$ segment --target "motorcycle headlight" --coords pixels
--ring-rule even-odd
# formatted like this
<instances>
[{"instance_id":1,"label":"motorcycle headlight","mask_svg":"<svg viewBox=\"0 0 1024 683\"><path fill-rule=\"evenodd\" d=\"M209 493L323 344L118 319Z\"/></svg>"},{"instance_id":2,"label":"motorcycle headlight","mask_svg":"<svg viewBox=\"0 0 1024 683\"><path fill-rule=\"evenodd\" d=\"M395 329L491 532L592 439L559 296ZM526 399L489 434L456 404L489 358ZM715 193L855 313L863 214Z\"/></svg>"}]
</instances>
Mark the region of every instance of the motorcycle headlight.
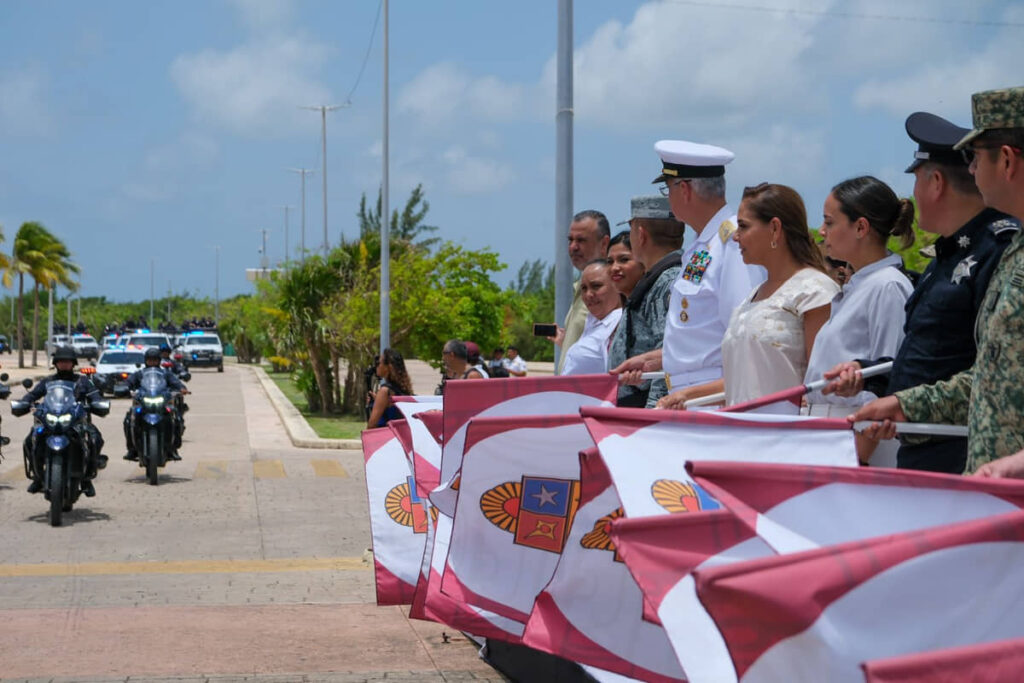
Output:
<instances>
[{"instance_id":1,"label":"motorcycle headlight","mask_svg":"<svg viewBox=\"0 0 1024 683\"><path fill-rule=\"evenodd\" d=\"M164 397L143 397L143 402L146 407L157 408L163 405L165 401Z\"/></svg>"},{"instance_id":2,"label":"motorcycle headlight","mask_svg":"<svg viewBox=\"0 0 1024 683\"><path fill-rule=\"evenodd\" d=\"M59 416L57 419L58 424L62 427L66 427L69 426L72 420L72 416L69 412Z\"/></svg>"},{"instance_id":3,"label":"motorcycle headlight","mask_svg":"<svg viewBox=\"0 0 1024 683\"><path fill-rule=\"evenodd\" d=\"M57 425L58 421L58 416L48 413L45 416L45 420L48 426L52 427Z\"/></svg>"}]
</instances>

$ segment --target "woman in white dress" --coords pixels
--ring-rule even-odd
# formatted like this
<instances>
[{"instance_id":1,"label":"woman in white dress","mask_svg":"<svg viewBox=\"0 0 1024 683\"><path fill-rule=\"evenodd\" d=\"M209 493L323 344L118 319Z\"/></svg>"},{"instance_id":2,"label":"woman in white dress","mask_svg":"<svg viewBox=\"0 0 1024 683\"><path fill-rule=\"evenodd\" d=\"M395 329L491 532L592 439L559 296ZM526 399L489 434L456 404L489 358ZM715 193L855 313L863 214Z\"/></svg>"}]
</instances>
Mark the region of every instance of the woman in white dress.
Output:
<instances>
[{"instance_id":1,"label":"woman in white dress","mask_svg":"<svg viewBox=\"0 0 1024 683\"><path fill-rule=\"evenodd\" d=\"M818 331L829 317L829 303L839 290L838 284L826 274L823 256L811 239L804 203L796 191L784 185L764 183L745 189L738 213L738 228L732 238L738 242L745 263L765 267L768 276L733 313L722 343L724 379L680 390L661 399L659 407L680 409L688 399L724 391L726 404L731 405L763 396L801 383ZM774 404L765 410L773 412L786 409Z\"/></svg>"},{"instance_id":2,"label":"woman in white dress","mask_svg":"<svg viewBox=\"0 0 1024 683\"><path fill-rule=\"evenodd\" d=\"M608 349L611 335L617 326L622 314L620 293L612 281L608 261L604 259L589 262L581 272L580 288L581 298L588 310L583 333L578 341L568 348L562 374L567 375L598 374L606 373L608 369Z\"/></svg>"},{"instance_id":3,"label":"woman in white dress","mask_svg":"<svg viewBox=\"0 0 1024 683\"><path fill-rule=\"evenodd\" d=\"M824 204L823 224L820 230L829 257L848 262L854 271L833 302L830 320L822 327L808 365L806 382L820 380L825 372L844 360L895 357L902 339L905 320L905 304L914 287L902 271L902 258L886 249L890 237L900 237L903 248L913 243L914 236L912 228L914 209L911 200L899 198L888 185L870 175L844 181L834 187ZM831 394L826 396L816 391L807 396L809 415L839 417L853 413L856 408L877 397L866 391L848 399ZM870 460L870 464L895 467L896 440L882 442ZM871 455L869 441L858 440L858 452L863 462Z\"/></svg>"}]
</instances>

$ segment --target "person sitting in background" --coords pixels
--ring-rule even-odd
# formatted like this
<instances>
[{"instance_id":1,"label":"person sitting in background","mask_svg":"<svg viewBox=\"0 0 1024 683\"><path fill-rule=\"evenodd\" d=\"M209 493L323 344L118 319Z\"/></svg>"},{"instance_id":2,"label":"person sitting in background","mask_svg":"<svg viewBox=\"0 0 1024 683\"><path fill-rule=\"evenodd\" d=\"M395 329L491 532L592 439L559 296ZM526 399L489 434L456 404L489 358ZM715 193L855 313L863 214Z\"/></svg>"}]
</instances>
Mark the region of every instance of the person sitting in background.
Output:
<instances>
[{"instance_id":1,"label":"person sitting in background","mask_svg":"<svg viewBox=\"0 0 1024 683\"><path fill-rule=\"evenodd\" d=\"M404 364L404 360L400 353L387 347L381 354L375 371L380 380L376 393L368 396L370 403L370 414L366 428L384 427L389 421L403 417L392 400L393 396L412 395L412 385Z\"/></svg>"},{"instance_id":2,"label":"person sitting in background","mask_svg":"<svg viewBox=\"0 0 1024 683\"><path fill-rule=\"evenodd\" d=\"M625 302L645 272L645 265L634 256L631 246L629 230L623 230L614 236L609 243L608 260L612 282Z\"/></svg>"},{"instance_id":3,"label":"person sitting in background","mask_svg":"<svg viewBox=\"0 0 1024 683\"><path fill-rule=\"evenodd\" d=\"M608 371L608 342L620 319L622 312L620 294L611 282L610 268L606 259L598 259L586 265L581 274L580 287L581 297L588 311L583 332L578 341L567 349L565 364L563 370L563 375L600 374Z\"/></svg>"},{"instance_id":4,"label":"person sitting in background","mask_svg":"<svg viewBox=\"0 0 1024 683\"><path fill-rule=\"evenodd\" d=\"M657 407L683 409L687 400L724 391L726 406L761 397L801 383L818 331L829 317L830 302L839 290L838 284L826 274L823 257L811 238L804 203L796 191L784 185L763 183L745 189L738 213L738 227L731 238L739 244L744 264L764 266L768 276L733 312L722 342L724 379L679 390L661 399ZM765 406L764 412L780 412L782 406Z\"/></svg>"},{"instance_id":5,"label":"person sitting in background","mask_svg":"<svg viewBox=\"0 0 1024 683\"><path fill-rule=\"evenodd\" d=\"M478 370L469 364L467 347L464 342L453 339L445 343L442 353L442 361L445 372L445 378L449 380L470 379L482 379L486 377Z\"/></svg>"},{"instance_id":6,"label":"person sitting in background","mask_svg":"<svg viewBox=\"0 0 1024 683\"><path fill-rule=\"evenodd\" d=\"M519 351L517 347L511 345L507 347L507 355L504 361L504 366L509 375L516 377L525 377L527 373L527 365L524 359L519 355Z\"/></svg>"}]
</instances>

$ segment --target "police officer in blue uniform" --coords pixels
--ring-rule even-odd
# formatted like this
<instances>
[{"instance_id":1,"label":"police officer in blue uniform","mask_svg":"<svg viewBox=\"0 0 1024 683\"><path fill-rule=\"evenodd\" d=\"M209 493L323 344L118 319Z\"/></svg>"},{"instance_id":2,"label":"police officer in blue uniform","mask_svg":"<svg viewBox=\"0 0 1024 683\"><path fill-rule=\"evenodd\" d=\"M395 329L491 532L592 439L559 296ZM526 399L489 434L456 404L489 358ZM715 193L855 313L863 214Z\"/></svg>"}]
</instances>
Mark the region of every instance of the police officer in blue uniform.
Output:
<instances>
[{"instance_id":1,"label":"police officer in blue uniform","mask_svg":"<svg viewBox=\"0 0 1024 683\"><path fill-rule=\"evenodd\" d=\"M970 131L935 115L918 111L906 119L906 132L919 146L913 162L905 171L915 174L914 194L920 216L921 229L940 235L935 244L935 258L925 270L906 304L905 337L894 359L876 359L895 361L890 376L867 381L865 388L881 396L922 384L932 384L973 366L976 353L974 323L992 275L1008 243L1021 226L1017 220L985 205L961 154L952 147ZM960 474L966 466L967 438L903 436L897 456L897 467ZM858 361L864 367L873 361Z\"/></svg>"}]
</instances>

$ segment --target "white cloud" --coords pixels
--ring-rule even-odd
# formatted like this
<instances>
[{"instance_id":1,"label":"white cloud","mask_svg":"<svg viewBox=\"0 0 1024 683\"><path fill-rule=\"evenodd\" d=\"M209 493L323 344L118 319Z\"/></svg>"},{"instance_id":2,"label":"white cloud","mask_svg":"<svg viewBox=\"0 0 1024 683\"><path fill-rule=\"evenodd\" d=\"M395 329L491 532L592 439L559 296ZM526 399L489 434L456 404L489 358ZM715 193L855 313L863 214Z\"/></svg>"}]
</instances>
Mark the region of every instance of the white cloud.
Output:
<instances>
[{"instance_id":1,"label":"white cloud","mask_svg":"<svg viewBox=\"0 0 1024 683\"><path fill-rule=\"evenodd\" d=\"M171 142L150 148L143 156L142 167L130 180L121 186L120 191L125 199L147 203L165 202L177 197L181 187L187 185L189 179L195 177L198 171L214 163L220 157L220 147L214 138L194 131L186 131Z\"/></svg>"},{"instance_id":2,"label":"white cloud","mask_svg":"<svg viewBox=\"0 0 1024 683\"><path fill-rule=\"evenodd\" d=\"M38 66L30 66L23 69L0 72L0 130L7 134L32 135L45 135L52 129L53 121L47 101L48 79L47 72Z\"/></svg>"},{"instance_id":3,"label":"white cloud","mask_svg":"<svg viewBox=\"0 0 1024 683\"><path fill-rule=\"evenodd\" d=\"M235 7L244 23L253 30L270 29L278 29L290 21L292 15L293 3L289 0L229 0L230 4Z\"/></svg>"},{"instance_id":4,"label":"white cloud","mask_svg":"<svg viewBox=\"0 0 1024 683\"><path fill-rule=\"evenodd\" d=\"M735 183L745 186L766 182L781 183L797 188L810 184L816 179L825 160L826 144L825 132L820 128L796 128L782 124L775 124L763 129L721 141L736 154L736 159L729 167L728 181L734 184L729 193L738 197L740 189Z\"/></svg>"},{"instance_id":5,"label":"white cloud","mask_svg":"<svg viewBox=\"0 0 1024 683\"><path fill-rule=\"evenodd\" d=\"M306 129L313 128L313 114L299 109L300 105L326 104L332 102L329 90L316 79L316 73L329 56L329 49L324 45L295 36L274 35L259 39L226 52L207 50L194 54L178 56L171 65L171 77L198 119L215 123L239 134L253 136L271 136L285 134L299 127Z\"/></svg>"},{"instance_id":6,"label":"white cloud","mask_svg":"<svg viewBox=\"0 0 1024 683\"><path fill-rule=\"evenodd\" d=\"M470 155L461 146L454 146L447 149L442 155L445 182L455 194L477 194L493 192L512 182L515 177L511 169L495 160Z\"/></svg>"},{"instance_id":7,"label":"white cloud","mask_svg":"<svg viewBox=\"0 0 1024 683\"><path fill-rule=\"evenodd\" d=\"M508 120L521 116L529 95L524 85L504 83L492 75L474 79L464 68L449 62L444 62L430 66L421 72L401 89L397 98L398 113L410 115L412 119L427 127L457 127L456 119L479 118L490 120Z\"/></svg>"}]
</instances>

